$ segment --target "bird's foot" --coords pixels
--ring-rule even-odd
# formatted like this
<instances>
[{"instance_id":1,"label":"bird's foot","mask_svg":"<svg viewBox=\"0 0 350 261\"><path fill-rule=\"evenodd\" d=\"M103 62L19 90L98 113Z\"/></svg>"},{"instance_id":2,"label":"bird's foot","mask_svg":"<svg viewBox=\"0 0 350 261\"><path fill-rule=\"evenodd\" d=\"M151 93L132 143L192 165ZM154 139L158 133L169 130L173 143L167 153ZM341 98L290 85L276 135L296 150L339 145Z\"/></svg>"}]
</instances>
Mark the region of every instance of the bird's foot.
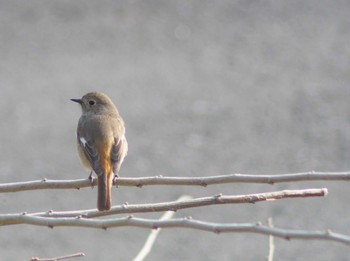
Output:
<instances>
[{"instance_id":1,"label":"bird's foot","mask_svg":"<svg viewBox=\"0 0 350 261\"><path fill-rule=\"evenodd\" d=\"M118 174L114 174L113 181L113 185L117 186L115 187L118 188L117 179L119 178Z\"/></svg>"},{"instance_id":2,"label":"bird's foot","mask_svg":"<svg viewBox=\"0 0 350 261\"><path fill-rule=\"evenodd\" d=\"M93 179L93 175L92 177L93 171L91 171L89 177L88 178L90 181L91 186L92 190L94 188Z\"/></svg>"}]
</instances>

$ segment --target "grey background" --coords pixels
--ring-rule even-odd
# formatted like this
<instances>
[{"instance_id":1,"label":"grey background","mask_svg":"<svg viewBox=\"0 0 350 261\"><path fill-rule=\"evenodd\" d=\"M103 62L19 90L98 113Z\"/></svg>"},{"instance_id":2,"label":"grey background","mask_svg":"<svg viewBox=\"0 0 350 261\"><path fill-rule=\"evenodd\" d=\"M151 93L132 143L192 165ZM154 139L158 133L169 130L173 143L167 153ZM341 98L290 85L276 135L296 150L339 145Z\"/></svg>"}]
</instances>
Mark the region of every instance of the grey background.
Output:
<instances>
[{"instance_id":1,"label":"grey background","mask_svg":"<svg viewBox=\"0 0 350 261\"><path fill-rule=\"evenodd\" d=\"M79 162L75 146L75 130L81 109L68 99L80 97L90 90L104 91L116 103L126 123L129 153L119 174L130 177L158 175L181 176L201 176L234 173L289 173L312 170L327 171L349 171L350 139L349 67L350 45L350 3L346 1L58 1L0 1L0 99L1 135L0 165L1 183L42 179L76 179L88 176ZM276 226L298 229L330 229L350 236L348 199L349 185L345 182L301 182L292 184L264 185L242 184L219 185L206 188L180 187L121 187L113 191L113 203L147 203L174 200L181 195L207 196L219 193L236 194L315 187L328 187L328 198L283 200L252 205L227 205L179 211L176 217L191 216L197 219L216 222L265 222L271 215ZM1 260L28 260L31 256L49 257L85 251L85 260L131 260L141 248L150 231L136 228L117 228L104 231L80 228L48 228L23 225L0 227ZM215 234L185 229L163 230L148 260L264 260L268 252L268 237L252 234ZM0 195L1 213L11 213L56 210L90 209L96 207L96 189L57 191L43 190ZM275 260L348 260L350 249L343 245L329 242L276 239ZM160 213L136 216L159 217Z\"/></svg>"}]
</instances>

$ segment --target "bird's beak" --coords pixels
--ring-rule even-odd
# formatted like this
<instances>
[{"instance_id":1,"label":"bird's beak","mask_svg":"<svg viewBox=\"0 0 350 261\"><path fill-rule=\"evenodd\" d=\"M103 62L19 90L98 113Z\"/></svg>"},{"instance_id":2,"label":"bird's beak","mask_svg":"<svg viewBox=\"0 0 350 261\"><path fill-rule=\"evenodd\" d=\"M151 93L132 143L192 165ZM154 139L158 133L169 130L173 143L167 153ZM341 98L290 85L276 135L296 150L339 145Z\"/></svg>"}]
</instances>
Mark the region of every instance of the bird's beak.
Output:
<instances>
[{"instance_id":1,"label":"bird's beak","mask_svg":"<svg viewBox=\"0 0 350 261\"><path fill-rule=\"evenodd\" d=\"M71 101L76 102L80 104L82 104L82 100L80 99L70 99Z\"/></svg>"}]
</instances>

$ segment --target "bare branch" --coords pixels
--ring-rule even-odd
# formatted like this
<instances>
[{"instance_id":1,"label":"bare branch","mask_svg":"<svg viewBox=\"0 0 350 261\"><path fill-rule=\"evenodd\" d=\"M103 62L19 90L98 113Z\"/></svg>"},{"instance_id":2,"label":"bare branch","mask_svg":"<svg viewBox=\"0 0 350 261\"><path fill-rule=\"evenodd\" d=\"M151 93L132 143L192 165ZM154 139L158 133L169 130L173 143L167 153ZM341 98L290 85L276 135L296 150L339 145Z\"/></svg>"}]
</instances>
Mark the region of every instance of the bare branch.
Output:
<instances>
[{"instance_id":1,"label":"bare branch","mask_svg":"<svg viewBox=\"0 0 350 261\"><path fill-rule=\"evenodd\" d=\"M65 260L77 257L82 257L86 255L83 253L75 253L77 254L73 254L59 257L47 258L43 258L33 257L29 260L32 261L54 261Z\"/></svg>"},{"instance_id":2,"label":"bare branch","mask_svg":"<svg viewBox=\"0 0 350 261\"><path fill-rule=\"evenodd\" d=\"M330 180L334 181L338 180L350 180L350 172L316 172L313 171L309 172L286 174L260 175L244 174L232 174L215 176L199 177L167 177L159 176L140 178L136 178L118 179L117 181L118 185L125 186L136 186L141 187L147 185L175 185L206 186L215 184L236 183L262 183L271 184L285 182L320 180Z\"/></svg>"},{"instance_id":3,"label":"bare branch","mask_svg":"<svg viewBox=\"0 0 350 261\"><path fill-rule=\"evenodd\" d=\"M270 234L269 237L269 253L267 259L267 261L273 261L274 253L275 246L274 245L274 239L273 235ZM269 218L268 219L268 226L272 228L273 226L273 222L271 217Z\"/></svg>"},{"instance_id":4,"label":"bare branch","mask_svg":"<svg viewBox=\"0 0 350 261\"><path fill-rule=\"evenodd\" d=\"M33 216L23 215L19 217L20 223L41 226L46 226L51 228L64 226L96 228L100 228L105 229L115 227L136 227L152 229L165 228L188 228L211 232L218 233L238 232L243 233L253 233L267 235L271 235L289 240L294 239L326 240L338 242L350 245L350 237L340 234L335 233L329 230L325 231L315 231L299 230L285 229L266 226L259 224L246 223L238 224L234 223L230 224L226 224L206 222L189 218L191 217L166 220L161 220L138 218L132 216L109 219L89 219L80 217L80 218L52 218Z\"/></svg>"},{"instance_id":5,"label":"bare branch","mask_svg":"<svg viewBox=\"0 0 350 261\"><path fill-rule=\"evenodd\" d=\"M91 182L89 179L69 180L53 180L41 179L43 180L28 181L22 182L6 183L0 184L0 193L15 192L32 190L49 189L78 189L91 186ZM97 185L97 179L94 179L93 182L94 185Z\"/></svg>"},{"instance_id":6,"label":"bare branch","mask_svg":"<svg viewBox=\"0 0 350 261\"><path fill-rule=\"evenodd\" d=\"M144 245L141 250L138 254L133 260L134 261L143 261L147 256L150 252L159 234L161 229L159 228L160 229L156 229L152 230L147 239ZM172 218L175 212L173 211L168 211L164 213L160 219L161 220L168 220ZM177 202L185 200L191 199L191 197L186 195L182 196L177 200Z\"/></svg>"},{"instance_id":7,"label":"bare branch","mask_svg":"<svg viewBox=\"0 0 350 261\"><path fill-rule=\"evenodd\" d=\"M181 209L199 207L218 204L231 204L254 203L262 201L270 201L287 198L306 197L321 197L327 195L327 188L322 188L320 189L286 190L272 192L258 193L243 195L230 195L226 196L221 194L212 196L178 201L144 204L126 204L114 206L108 211L99 211L95 209L72 211L62 211L58 212L54 211L31 213L5 214L0 215L0 226L19 224L23 215L30 216L47 217L51 218L78 217L90 218L110 215L123 214L153 212L174 211Z\"/></svg>"},{"instance_id":8,"label":"bare branch","mask_svg":"<svg viewBox=\"0 0 350 261\"><path fill-rule=\"evenodd\" d=\"M331 181L350 181L350 172L316 172L313 171L309 172L286 174L264 175L238 174L232 174L215 176L199 177L172 177L158 176L134 178L117 178L117 186L135 186L140 187L148 185L175 185L198 186L206 186L215 184L236 183L260 183L271 184L285 182L326 180ZM89 179L67 180L52 180L45 179L32 181L0 184L0 193L13 192L43 189L78 189L87 187L91 187L91 182ZM92 184L97 185L97 179L94 179Z\"/></svg>"}]
</instances>

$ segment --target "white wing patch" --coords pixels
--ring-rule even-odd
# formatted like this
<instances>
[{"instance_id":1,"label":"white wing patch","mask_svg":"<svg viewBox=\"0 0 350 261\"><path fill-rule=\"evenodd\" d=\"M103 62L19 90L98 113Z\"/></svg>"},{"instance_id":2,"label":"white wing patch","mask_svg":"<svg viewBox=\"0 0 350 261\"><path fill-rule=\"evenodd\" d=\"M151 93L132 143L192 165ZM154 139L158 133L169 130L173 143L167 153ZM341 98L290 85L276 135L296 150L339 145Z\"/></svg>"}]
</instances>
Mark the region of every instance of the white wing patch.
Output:
<instances>
[{"instance_id":1,"label":"white wing patch","mask_svg":"<svg viewBox=\"0 0 350 261\"><path fill-rule=\"evenodd\" d=\"M80 141L83 145L85 147L87 143L86 139L84 137L80 137Z\"/></svg>"}]
</instances>

